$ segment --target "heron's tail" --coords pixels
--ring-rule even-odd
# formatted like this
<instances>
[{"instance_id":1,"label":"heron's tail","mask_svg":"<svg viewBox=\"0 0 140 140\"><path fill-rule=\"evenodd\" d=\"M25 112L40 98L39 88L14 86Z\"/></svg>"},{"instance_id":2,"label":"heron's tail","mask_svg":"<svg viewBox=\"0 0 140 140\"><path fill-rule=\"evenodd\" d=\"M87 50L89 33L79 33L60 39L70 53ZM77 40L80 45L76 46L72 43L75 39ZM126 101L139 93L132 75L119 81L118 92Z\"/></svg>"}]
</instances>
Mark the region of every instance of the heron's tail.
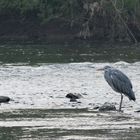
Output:
<instances>
[{"instance_id":1,"label":"heron's tail","mask_svg":"<svg viewBox=\"0 0 140 140\"><path fill-rule=\"evenodd\" d=\"M136 101L135 94L132 90L128 95L128 98L131 100Z\"/></svg>"}]
</instances>

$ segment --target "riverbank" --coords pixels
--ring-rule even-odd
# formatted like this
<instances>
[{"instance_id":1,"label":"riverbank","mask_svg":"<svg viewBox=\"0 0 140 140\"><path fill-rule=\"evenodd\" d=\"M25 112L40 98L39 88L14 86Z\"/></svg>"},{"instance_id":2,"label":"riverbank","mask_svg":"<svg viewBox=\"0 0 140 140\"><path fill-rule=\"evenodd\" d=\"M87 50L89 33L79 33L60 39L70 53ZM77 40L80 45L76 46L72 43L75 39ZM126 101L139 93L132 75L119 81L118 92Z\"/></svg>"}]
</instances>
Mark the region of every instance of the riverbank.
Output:
<instances>
[{"instance_id":1,"label":"riverbank","mask_svg":"<svg viewBox=\"0 0 140 140\"><path fill-rule=\"evenodd\" d=\"M130 43L128 42L138 43L140 40L140 12L139 14L140 5L137 0L132 1L123 1L123 3L119 3L119 1L114 2L111 0L101 1L92 0L85 1L79 0L68 2L70 1L60 1L56 0L50 1L43 1L36 0L31 2L26 0L22 1L18 1L18 0L14 3L9 0L5 1L3 0L0 4L0 42L11 42L15 41L20 42L37 42L35 41L55 43L62 42L72 42L82 40L82 41L105 42L125 42Z\"/></svg>"},{"instance_id":2,"label":"riverbank","mask_svg":"<svg viewBox=\"0 0 140 140\"><path fill-rule=\"evenodd\" d=\"M40 43L38 44L44 43L42 44L49 43L72 43L76 42L95 43L103 43L112 44L116 43L118 44L122 43L127 44L132 44L136 43L131 40L127 39L123 39L125 40L122 39L114 40L110 39L106 36L104 36L99 32L99 29L96 30L97 34L97 36L93 36L86 38L82 38L84 37L80 36L81 28L77 25L71 27L69 23L59 20L54 20L46 24L42 25L36 21L19 21L13 20L15 21L6 20L8 21L0 21L0 42L3 43L20 43L18 44L25 43Z\"/></svg>"}]
</instances>

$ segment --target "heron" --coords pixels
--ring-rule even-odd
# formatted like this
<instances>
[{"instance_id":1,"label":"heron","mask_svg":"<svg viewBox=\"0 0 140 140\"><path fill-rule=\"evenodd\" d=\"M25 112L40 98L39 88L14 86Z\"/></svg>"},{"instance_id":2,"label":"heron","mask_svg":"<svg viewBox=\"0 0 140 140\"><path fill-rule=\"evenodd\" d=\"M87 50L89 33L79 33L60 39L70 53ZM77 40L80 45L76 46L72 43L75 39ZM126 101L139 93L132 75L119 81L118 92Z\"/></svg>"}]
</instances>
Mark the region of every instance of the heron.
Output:
<instances>
[{"instance_id":1,"label":"heron","mask_svg":"<svg viewBox=\"0 0 140 140\"><path fill-rule=\"evenodd\" d=\"M133 91L133 89L132 84L130 80L124 73L119 70L109 66L105 66L104 68L100 69L97 70L104 70L104 77L107 82L113 90L121 94L121 99L119 107L119 111L121 111L123 98L123 94L129 98L129 100L133 100L134 101L136 100L135 95Z\"/></svg>"}]
</instances>

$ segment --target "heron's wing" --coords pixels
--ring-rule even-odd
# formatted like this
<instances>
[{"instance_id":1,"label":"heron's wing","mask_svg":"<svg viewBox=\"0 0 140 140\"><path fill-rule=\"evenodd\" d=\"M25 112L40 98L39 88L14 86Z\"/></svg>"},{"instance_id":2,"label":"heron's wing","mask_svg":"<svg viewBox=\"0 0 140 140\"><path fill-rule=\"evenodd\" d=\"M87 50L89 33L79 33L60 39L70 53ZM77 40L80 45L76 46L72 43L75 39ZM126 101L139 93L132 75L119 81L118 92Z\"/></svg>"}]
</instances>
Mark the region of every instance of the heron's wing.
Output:
<instances>
[{"instance_id":1,"label":"heron's wing","mask_svg":"<svg viewBox=\"0 0 140 140\"><path fill-rule=\"evenodd\" d=\"M120 71L115 69L110 72L110 77L112 84L113 87L115 91L126 94L129 93L132 88L132 86L131 82L127 76Z\"/></svg>"},{"instance_id":2,"label":"heron's wing","mask_svg":"<svg viewBox=\"0 0 140 140\"><path fill-rule=\"evenodd\" d=\"M119 81L124 83L128 85L128 86L132 88L132 84L130 80L125 74L118 70L114 70L112 73L114 76L115 74L115 76Z\"/></svg>"},{"instance_id":3,"label":"heron's wing","mask_svg":"<svg viewBox=\"0 0 140 140\"><path fill-rule=\"evenodd\" d=\"M113 89L117 92L122 93L127 96L130 100L134 100L134 101L136 100L135 95L132 89L132 85L131 82L127 76L120 71L115 69L109 69L105 71L104 76L105 78L108 83L112 88Z\"/></svg>"}]
</instances>

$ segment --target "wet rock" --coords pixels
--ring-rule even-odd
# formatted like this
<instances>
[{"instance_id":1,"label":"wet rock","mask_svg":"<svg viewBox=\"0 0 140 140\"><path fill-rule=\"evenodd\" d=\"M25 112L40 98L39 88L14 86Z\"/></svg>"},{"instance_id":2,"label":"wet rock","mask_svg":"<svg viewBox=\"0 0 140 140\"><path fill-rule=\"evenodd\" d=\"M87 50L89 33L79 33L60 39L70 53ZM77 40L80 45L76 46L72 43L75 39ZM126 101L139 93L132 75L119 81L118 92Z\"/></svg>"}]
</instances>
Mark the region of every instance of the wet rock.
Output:
<instances>
[{"instance_id":1,"label":"wet rock","mask_svg":"<svg viewBox=\"0 0 140 140\"><path fill-rule=\"evenodd\" d=\"M116 111L116 109L115 105L114 105L110 103L106 103L108 102L104 103L100 108L99 106L99 111Z\"/></svg>"},{"instance_id":2,"label":"wet rock","mask_svg":"<svg viewBox=\"0 0 140 140\"><path fill-rule=\"evenodd\" d=\"M96 106L92 109L99 109L101 107L98 106Z\"/></svg>"},{"instance_id":3,"label":"wet rock","mask_svg":"<svg viewBox=\"0 0 140 140\"><path fill-rule=\"evenodd\" d=\"M89 95L85 92L83 93L81 94L83 95Z\"/></svg>"},{"instance_id":4,"label":"wet rock","mask_svg":"<svg viewBox=\"0 0 140 140\"><path fill-rule=\"evenodd\" d=\"M129 128L130 129L132 129L131 125Z\"/></svg>"},{"instance_id":5,"label":"wet rock","mask_svg":"<svg viewBox=\"0 0 140 140\"><path fill-rule=\"evenodd\" d=\"M67 96L65 97L70 99L70 102L77 102L77 98L78 99L82 98L82 95L78 93L69 93L66 95Z\"/></svg>"},{"instance_id":6,"label":"wet rock","mask_svg":"<svg viewBox=\"0 0 140 140\"><path fill-rule=\"evenodd\" d=\"M9 97L5 96L0 96L0 103L8 103L11 99Z\"/></svg>"},{"instance_id":7,"label":"wet rock","mask_svg":"<svg viewBox=\"0 0 140 140\"><path fill-rule=\"evenodd\" d=\"M70 102L77 102L77 100L73 98L72 99L71 97Z\"/></svg>"},{"instance_id":8,"label":"wet rock","mask_svg":"<svg viewBox=\"0 0 140 140\"><path fill-rule=\"evenodd\" d=\"M140 110L138 110L134 111L139 113L140 111Z\"/></svg>"}]
</instances>

